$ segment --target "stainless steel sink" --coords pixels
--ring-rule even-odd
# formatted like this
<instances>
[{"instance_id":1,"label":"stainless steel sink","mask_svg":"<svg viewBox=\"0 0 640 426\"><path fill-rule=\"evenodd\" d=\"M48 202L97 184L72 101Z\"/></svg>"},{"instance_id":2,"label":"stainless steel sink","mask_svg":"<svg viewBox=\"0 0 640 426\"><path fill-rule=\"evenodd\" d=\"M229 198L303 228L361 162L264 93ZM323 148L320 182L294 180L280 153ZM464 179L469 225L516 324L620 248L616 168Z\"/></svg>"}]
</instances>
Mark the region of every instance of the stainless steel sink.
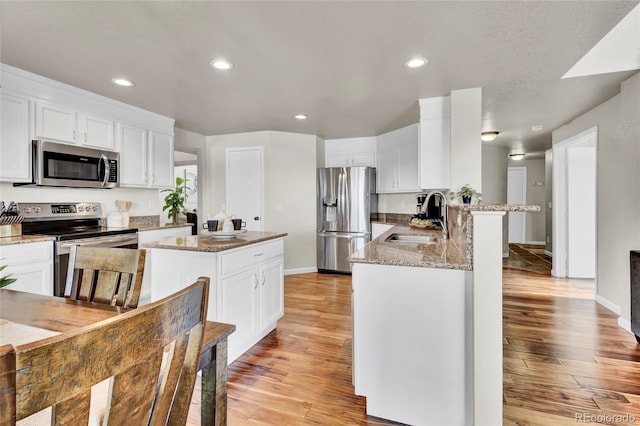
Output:
<instances>
[{"instance_id":1,"label":"stainless steel sink","mask_svg":"<svg viewBox=\"0 0 640 426\"><path fill-rule=\"evenodd\" d=\"M385 242L394 243L411 243L432 244L436 244L438 240L435 236L429 235L409 235L393 234L386 238Z\"/></svg>"}]
</instances>

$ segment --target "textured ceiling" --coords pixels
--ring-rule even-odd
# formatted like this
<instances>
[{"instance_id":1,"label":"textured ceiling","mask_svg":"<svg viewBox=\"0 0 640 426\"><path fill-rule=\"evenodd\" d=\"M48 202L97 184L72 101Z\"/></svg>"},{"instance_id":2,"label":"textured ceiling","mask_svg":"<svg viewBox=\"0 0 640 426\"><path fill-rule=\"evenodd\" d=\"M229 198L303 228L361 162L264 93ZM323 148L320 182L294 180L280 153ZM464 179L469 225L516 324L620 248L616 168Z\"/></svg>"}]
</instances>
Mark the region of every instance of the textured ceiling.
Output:
<instances>
[{"instance_id":1,"label":"textured ceiling","mask_svg":"<svg viewBox=\"0 0 640 426\"><path fill-rule=\"evenodd\" d=\"M271 130L316 134L325 139L376 135L418 121L418 99L449 94L450 90L483 87L483 129L502 132L494 143L529 152L550 148L551 131L618 93L620 82L632 75L632 71L560 80L562 76L636 5L639 1L605 1L411 2L407 1L315 2L243 2L111 2L1 1L1 62L175 118L176 126L205 135ZM211 69L208 61L219 56L227 57L235 66L229 73ZM418 69L404 69L403 61L417 55L429 58L428 66ZM137 82L132 90L113 86L110 81L113 76L125 76ZM293 120L293 114L303 112L310 116L306 121ZM544 125L543 132L531 132L531 125Z\"/></svg>"}]
</instances>

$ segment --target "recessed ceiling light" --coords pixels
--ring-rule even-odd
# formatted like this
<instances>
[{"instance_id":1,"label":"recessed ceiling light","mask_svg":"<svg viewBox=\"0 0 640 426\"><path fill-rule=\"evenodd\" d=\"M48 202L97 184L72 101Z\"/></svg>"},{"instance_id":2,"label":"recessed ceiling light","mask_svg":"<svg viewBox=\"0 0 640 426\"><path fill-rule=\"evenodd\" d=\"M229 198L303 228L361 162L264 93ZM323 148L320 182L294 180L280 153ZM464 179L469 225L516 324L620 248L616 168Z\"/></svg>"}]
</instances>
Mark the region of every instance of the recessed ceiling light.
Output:
<instances>
[{"instance_id":1,"label":"recessed ceiling light","mask_svg":"<svg viewBox=\"0 0 640 426\"><path fill-rule=\"evenodd\" d=\"M421 67L427 64L428 60L425 58L414 58L407 60L404 64L405 67L410 68L416 68Z\"/></svg>"},{"instance_id":2,"label":"recessed ceiling light","mask_svg":"<svg viewBox=\"0 0 640 426\"><path fill-rule=\"evenodd\" d=\"M516 154L511 154L509 155L510 159L518 161L518 160L522 160L525 156L525 154L523 153L514 153Z\"/></svg>"},{"instance_id":3,"label":"recessed ceiling light","mask_svg":"<svg viewBox=\"0 0 640 426\"><path fill-rule=\"evenodd\" d=\"M296 118L298 120L304 120L308 118L309 117L305 114L297 114L293 117Z\"/></svg>"},{"instance_id":4,"label":"recessed ceiling light","mask_svg":"<svg viewBox=\"0 0 640 426\"><path fill-rule=\"evenodd\" d=\"M481 140L487 142L493 141L499 134L499 132L495 131L490 131L488 132L482 132L481 135Z\"/></svg>"},{"instance_id":5,"label":"recessed ceiling light","mask_svg":"<svg viewBox=\"0 0 640 426\"><path fill-rule=\"evenodd\" d=\"M221 70L228 70L232 68L233 68L233 64L228 61L224 59L215 59L210 62L210 64L213 68Z\"/></svg>"},{"instance_id":6,"label":"recessed ceiling light","mask_svg":"<svg viewBox=\"0 0 640 426\"><path fill-rule=\"evenodd\" d=\"M131 87L135 85L135 83L131 80L125 78L119 77L115 78L114 78L111 80L114 84L125 87Z\"/></svg>"},{"instance_id":7,"label":"recessed ceiling light","mask_svg":"<svg viewBox=\"0 0 640 426\"><path fill-rule=\"evenodd\" d=\"M544 129L544 126L542 125L533 125L531 128L532 131L540 131Z\"/></svg>"}]
</instances>

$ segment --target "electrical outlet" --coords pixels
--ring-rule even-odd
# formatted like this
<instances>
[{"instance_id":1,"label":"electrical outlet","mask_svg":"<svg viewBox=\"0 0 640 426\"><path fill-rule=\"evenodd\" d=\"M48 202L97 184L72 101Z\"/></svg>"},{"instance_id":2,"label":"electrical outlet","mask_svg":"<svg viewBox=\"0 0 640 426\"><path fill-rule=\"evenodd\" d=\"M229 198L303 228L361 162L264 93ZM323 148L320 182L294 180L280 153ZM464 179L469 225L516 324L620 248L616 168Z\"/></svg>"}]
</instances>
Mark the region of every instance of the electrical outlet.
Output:
<instances>
[{"instance_id":1,"label":"electrical outlet","mask_svg":"<svg viewBox=\"0 0 640 426\"><path fill-rule=\"evenodd\" d=\"M550 241L550 237L548 236L546 236L546 243L549 243Z\"/></svg>"}]
</instances>

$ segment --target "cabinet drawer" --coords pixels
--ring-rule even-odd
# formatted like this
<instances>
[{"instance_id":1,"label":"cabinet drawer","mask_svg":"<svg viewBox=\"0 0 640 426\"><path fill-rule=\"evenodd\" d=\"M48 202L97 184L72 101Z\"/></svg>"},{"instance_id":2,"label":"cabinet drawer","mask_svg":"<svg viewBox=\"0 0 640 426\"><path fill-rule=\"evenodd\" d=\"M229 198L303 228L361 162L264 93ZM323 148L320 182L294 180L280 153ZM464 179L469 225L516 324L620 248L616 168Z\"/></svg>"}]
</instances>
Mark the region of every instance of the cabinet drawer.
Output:
<instances>
[{"instance_id":1,"label":"cabinet drawer","mask_svg":"<svg viewBox=\"0 0 640 426\"><path fill-rule=\"evenodd\" d=\"M255 266L257 263L283 254L283 239L263 243L255 244L245 248L242 248L232 252L222 254L221 263L222 268L221 273L223 277L244 269Z\"/></svg>"},{"instance_id":2,"label":"cabinet drawer","mask_svg":"<svg viewBox=\"0 0 640 426\"><path fill-rule=\"evenodd\" d=\"M47 242L41 242L18 244L0 246L0 265L8 265L10 266L40 262L52 262L53 258L53 242L49 241Z\"/></svg>"}]
</instances>

